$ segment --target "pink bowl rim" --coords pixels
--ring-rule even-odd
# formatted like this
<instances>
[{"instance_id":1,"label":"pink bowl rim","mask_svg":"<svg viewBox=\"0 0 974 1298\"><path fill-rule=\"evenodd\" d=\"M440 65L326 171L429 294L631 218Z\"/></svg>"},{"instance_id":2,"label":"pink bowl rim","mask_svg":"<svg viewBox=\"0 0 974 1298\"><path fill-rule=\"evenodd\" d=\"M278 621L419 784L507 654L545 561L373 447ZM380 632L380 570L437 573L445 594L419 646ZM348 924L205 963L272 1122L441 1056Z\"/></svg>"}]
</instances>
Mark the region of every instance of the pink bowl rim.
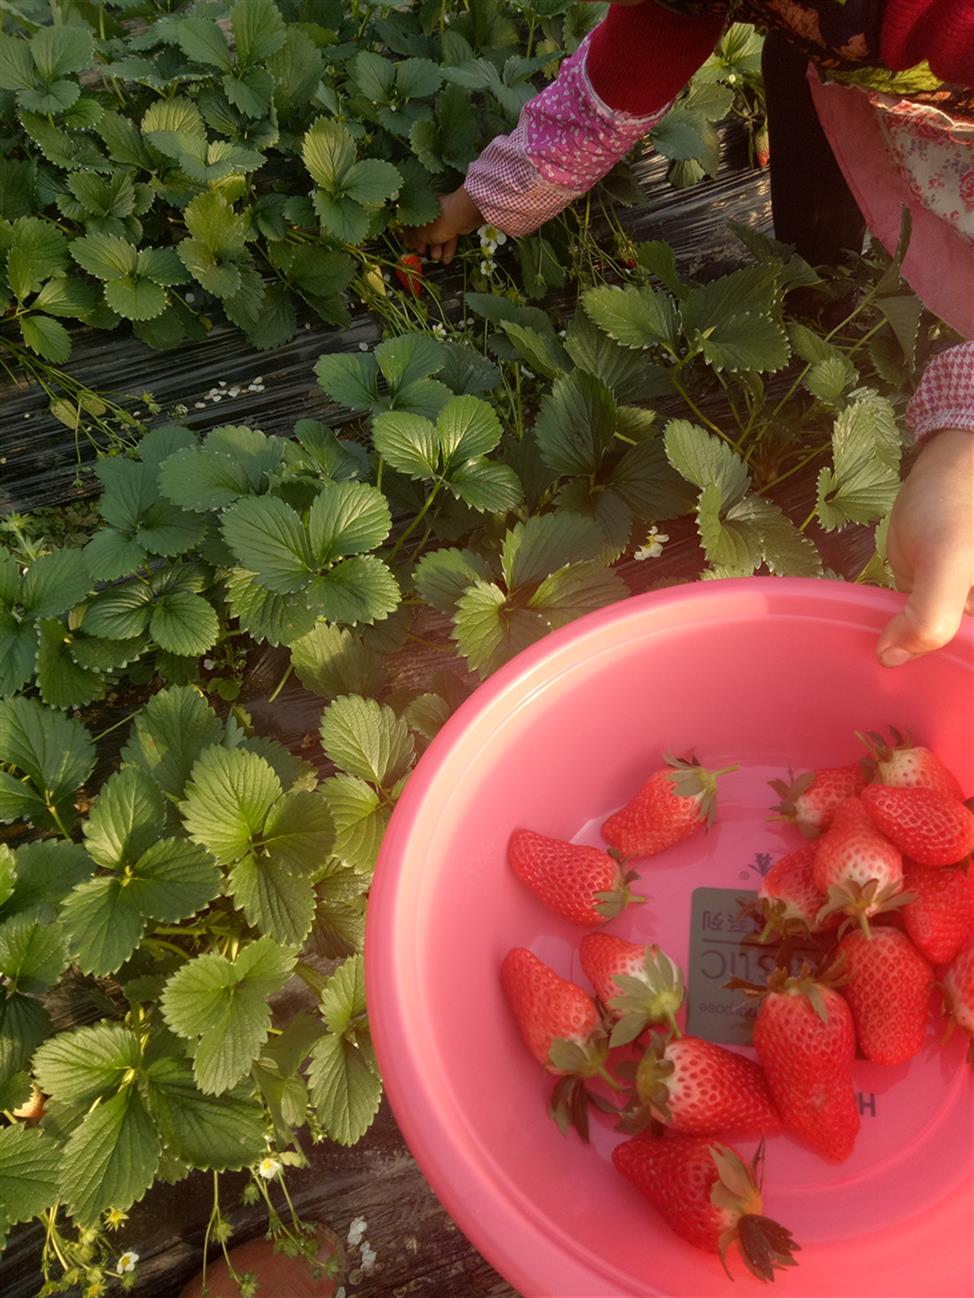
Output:
<instances>
[{"instance_id":1,"label":"pink bowl rim","mask_svg":"<svg viewBox=\"0 0 974 1298\"><path fill-rule=\"evenodd\" d=\"M526 1298L557 1294L557 1289L538 1289L538 1275L550 1275L573 1293L594 1295L607 1277L587 1266L575 1249L567 1258L559 1240L521 1206L504 1201L488 1171L458 1149L458 1130L443 1109L414 1025L408 1025L395 943L404 872L398 866L431 790L449 763L460 740L475 726L488 722L504 697L536 675L539 688L558 659L623 622L649 619L663 624L689 606L764 593L767 613L786 610L835 615L841 608L877 631L904 605L903 593L822 578L759 576L692 582L635 595L579 618L527 648L483 682L443 726L417 764L392 815L379 853L368 908L364 949L366 990L373 1041L389 1102L404 1140L441 1203L477 1251ZM967 617L955 640L937 653L961 659L962 665L974 664L974 620ZM664 1290L641 1283L639 1298L671 1298Z\"/></svg>"}]
</instances>

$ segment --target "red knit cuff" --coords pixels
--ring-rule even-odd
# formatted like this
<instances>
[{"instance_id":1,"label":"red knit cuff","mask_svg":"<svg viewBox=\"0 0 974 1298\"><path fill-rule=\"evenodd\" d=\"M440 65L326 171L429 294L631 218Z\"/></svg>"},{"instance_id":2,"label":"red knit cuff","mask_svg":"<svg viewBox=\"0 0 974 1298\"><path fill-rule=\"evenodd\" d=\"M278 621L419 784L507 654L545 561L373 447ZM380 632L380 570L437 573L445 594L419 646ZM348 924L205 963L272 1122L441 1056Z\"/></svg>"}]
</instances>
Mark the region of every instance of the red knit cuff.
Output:
<instances>
[{"instance_id":1,"label":"red knit cuff","mask_svg":"<svg viewBox=\"0 0 974 1298\"><path fill-rule=\"evenodd\" d=\"M927 60L936 75L949 83L970 87L974 84L974 4L969 0L888 0L881 38L881 53L884 61L892 70L905 70Z\"/></svg>"},{"instance_id":2,"label":"red knit cuff","mask_svg":"<svg viewBox=\"0 0 974 1298\"><path fill-rule=\"evenodd\" d=\"M590 84L602 101L611 109L641 116L651 115L673 99L712 52L723 27L722 17L690 17L674 13L649 0L633 7L612 6L606 18L593 34L586 66Z\"/></svg>"}]
</instances>

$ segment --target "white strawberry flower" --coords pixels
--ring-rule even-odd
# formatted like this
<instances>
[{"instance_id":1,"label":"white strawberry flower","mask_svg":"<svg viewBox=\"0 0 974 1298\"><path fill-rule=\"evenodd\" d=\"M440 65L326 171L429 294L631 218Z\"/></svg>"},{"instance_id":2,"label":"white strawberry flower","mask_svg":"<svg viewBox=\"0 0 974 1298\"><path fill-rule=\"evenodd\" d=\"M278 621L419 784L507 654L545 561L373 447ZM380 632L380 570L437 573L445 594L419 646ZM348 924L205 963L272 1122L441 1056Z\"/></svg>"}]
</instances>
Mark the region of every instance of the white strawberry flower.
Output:
<instances>
[{"instance_id":1,"label":"white strawberry flower","mask_svg":"<svg viewBox=\"0 0 974 1298\"><path fill-rule=\"evenodd\" d=\"M139 1260L139 1254L132 1250L128 1250L119 1257L116 1266L116 1270L119 1275L135 1272L134 1271Z\"/></svg>"},{"instance_id":2,"label":"white strawberry flower","mask_svg":"<svg viewBox=\"0 0 974 1298\"><path fill-rule=\"evenodd\" d=\"M487 277L491 277L496 269L496 263L490 256L481 260L480 265L480 273Z\"/></svg>"},{"instance_id":3,"label":"white strawberry flower","mask_svg":"<svg viewBox=\"0 0 974 1298\"><path fill-rule=\"evenodd\" d=\"M440 321L436 321L431 327L431 331L433 335L440 339L445 339L447 335L447 330L445 324Z\"/></svg>"},{"instance_id":4,"label":"white strawberry flower","mask_svg":"<svg viewBox=\"0 0 974 1298\"><path fill-rule=\"evenodd\" d=\"M633 556L635 560L640 561L658 557L662 554L664 544L670 540L668 534L659 532L654 525L649 530L642 546L637 549Z\"/></svg>"},{"instance_id":5,"label":"white strawberry flower","mask_svg":"<svg viewBox=\"0 0 974 1298\"><path fill-rule=\"evenodd\" d=\"M258 1173L264 1180L271 1180L278 1176L282 1170L282 1163L278 1160L270 1156L266 1156L260 1160L258 1167Z\"/></svg>"},{"instance_id":6,"label":"white strawberry flower","mask_svg":"<svg viewBox=\"0 0 974 1298\"><path fill-rule=\"evenodd\" d=\"M508 235L492 224L486 223L480 227L477 231L482 249L487 250L489 244L489 252L493 253L497 247L507 242Z\"/></svg>"}]
</instances>

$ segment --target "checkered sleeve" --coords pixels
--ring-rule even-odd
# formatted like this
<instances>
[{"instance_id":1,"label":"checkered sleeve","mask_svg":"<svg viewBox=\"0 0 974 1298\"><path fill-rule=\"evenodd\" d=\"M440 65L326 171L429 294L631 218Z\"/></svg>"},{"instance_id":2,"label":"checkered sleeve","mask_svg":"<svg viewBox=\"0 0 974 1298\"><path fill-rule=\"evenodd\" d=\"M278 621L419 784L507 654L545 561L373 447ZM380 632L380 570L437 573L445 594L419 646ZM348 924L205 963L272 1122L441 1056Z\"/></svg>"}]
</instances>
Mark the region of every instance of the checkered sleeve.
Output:
<instances>
[{"instance_id":1,"label":"checkered sleeve","mask_svg":"<svg viewBox=\"0 0 974 1298\"><path fill-rule=\"evenodd\" d=\"M945 428L960 428L974 431L974 342L968 342L941 352L928 366L907 410L907 422L919 443Z\"/></svg>"},{"instance_id":2,"label":"checkered sleeve","mask_svg":"<svg viewBox=\"0 0 974 1298\"><path fill-rule=\"evenodd\" d=\"M669 110L672 100L645 117L610 109L593 89L585 66L591 35L563 65L556 80L524 107L515 131L495 139L469 168L464 187L487 222L513 236L527 236L597 184Z\"/></svg>"}]
</instances>

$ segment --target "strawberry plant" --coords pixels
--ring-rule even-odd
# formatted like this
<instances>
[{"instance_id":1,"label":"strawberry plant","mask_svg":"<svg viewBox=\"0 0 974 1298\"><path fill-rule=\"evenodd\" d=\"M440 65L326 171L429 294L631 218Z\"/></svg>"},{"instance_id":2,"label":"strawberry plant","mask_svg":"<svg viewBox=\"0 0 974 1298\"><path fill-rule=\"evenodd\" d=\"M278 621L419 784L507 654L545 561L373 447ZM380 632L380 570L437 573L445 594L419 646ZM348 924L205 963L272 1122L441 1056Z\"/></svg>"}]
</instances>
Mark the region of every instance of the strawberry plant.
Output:
<instances>
[{"instance_id":1,"label":"strawberry plant","mask_svg":"<svg viewBox=\"0 0 974 1298\"><path fill-rule=\"evenodd\" d=\"M159 1176L176 1181L194 1169L256 1169L269 1149L281 1150L279 1166L305 1163L296 1131L307 1123L318 1134L350 1145L368 1129L382 1091L369 1041L362 989L360 898L368 886L379 797L391 807L416 756L412 731L390 708L349 694L323 714L321 740L336 773L321 783L314 768L274 741L255 737L233 714L222 719L193 688L176 686L158 693L137 713L120 759L80 817L75 808L95 769L98 744L81 722L25 696L0 702L0 820L26 823L47 836L19 847L0 846L0 970L4 978L0 1105L8 1113L25 1103L35 1085L46 1098L42 1124L0 1128L0 1166L25 1163L15 1182L3 1177L4 1228L37 1215L47 1224L44 1275L58 1292L58 1269L100 1242L113 1214L123 1214ZM99 992L105 1013L96 1026L56 1032L43 998L71 970ZM273 1023L272 999L295 975L308 985L309 1012L282 1028ZM318 972L314 952L345 959L329 978ZM294 1221L281 1231L300 1243L305 1229ZM362 790L370 790L376 806L362 812Z\"/></svg>"}]
</instances>

